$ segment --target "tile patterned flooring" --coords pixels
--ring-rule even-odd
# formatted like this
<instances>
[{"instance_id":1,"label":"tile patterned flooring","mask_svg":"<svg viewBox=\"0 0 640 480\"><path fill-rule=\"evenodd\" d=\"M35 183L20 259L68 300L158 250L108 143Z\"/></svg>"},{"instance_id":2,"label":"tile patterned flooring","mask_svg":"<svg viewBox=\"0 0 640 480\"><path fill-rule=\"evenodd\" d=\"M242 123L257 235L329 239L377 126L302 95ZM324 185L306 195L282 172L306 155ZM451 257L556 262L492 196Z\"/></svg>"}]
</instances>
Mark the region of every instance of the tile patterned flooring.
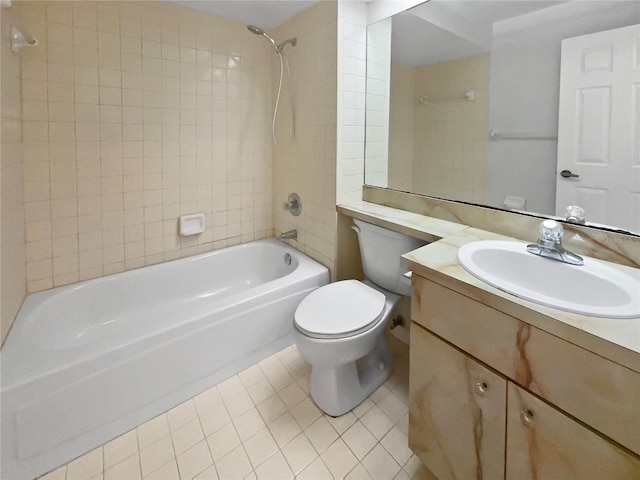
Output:
<instances>
[{"instance_id":1,"label":"tile patterned flooring","mask_svg":"<svg viewBox=\"0 0 640 480\"><path fill-rule=\"evenodd\" d=\"M284 479L317 480L343 478L351 480L429 479L429 473L407 446L408 414L408 346L390 336L389 342L394 358L394 370L389 380L353 411L336 418L324 414L315 405L309 395L310 366L303 360L294 346L287 348L98 448L44 476L41 480L131 480L140 479L179 480Z\"/></svg>"}]
</instances>

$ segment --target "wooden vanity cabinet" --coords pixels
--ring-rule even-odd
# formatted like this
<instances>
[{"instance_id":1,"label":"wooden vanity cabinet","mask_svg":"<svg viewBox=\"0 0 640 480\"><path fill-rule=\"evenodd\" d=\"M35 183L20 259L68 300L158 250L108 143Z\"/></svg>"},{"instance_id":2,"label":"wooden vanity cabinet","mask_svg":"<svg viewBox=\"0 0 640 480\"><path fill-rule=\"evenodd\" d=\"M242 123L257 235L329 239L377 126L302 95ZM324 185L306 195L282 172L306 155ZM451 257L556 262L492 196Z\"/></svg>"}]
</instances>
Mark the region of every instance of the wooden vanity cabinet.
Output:
<instances>
[{"instance_id":1,"label":"wooden vanity cabinet","mask_svg":"<svg viewBox=\"0 0 640 480\"><path fill-rule=\"evenodd\" d=\"M507 380L420 327L412 328L410 351L410 367L409 446L439 480L480 478L491 479L503 478L504 469Z\"/></svg>"},{"instance_id":2,"label":"wooden vanity cabinet","mask_svg":"<svg viewBox=\"0 0 640 480\"><path fill-rule=\"evenodd\" d=\"M507 446L506 480L588 480L635 480L640 479L640 462L605 439L511 382L508 385L507 420Z\"/></svg>"},{"instance_id":3,"label":"wooden vanity cabinet","mask_svg":"<svg viewBox=\"0 0 640 480\"><path fill-rule=\"evenodd\" d=\"M560 369L557 363L545 368L540 356L554 357L556 350L563 350L560 339L525 329L520 321L414 274L410 356L410 377L409 446L439 480L455 479L522 480L640 480L640 456L620 447L608 437L613 436L635 449L634 426L639 414L637 377L602 358L603 365L593 364L593 359L571 349L581 349L566 342L565 363ZM585 376L597 373L608 389L597 388L578 372L588 367ZM597 427L583 419L575 420L572 416L598 420ZM604 434L599 425L606 425L611 433ZM609 402L601 401L600 394L609 396ZM511 339L501 335L502 331L511 333ZM611 404L611 398L618 398L621 403ZM611 373L612 380L599 375Z\"/></svg>"}]
</instances>

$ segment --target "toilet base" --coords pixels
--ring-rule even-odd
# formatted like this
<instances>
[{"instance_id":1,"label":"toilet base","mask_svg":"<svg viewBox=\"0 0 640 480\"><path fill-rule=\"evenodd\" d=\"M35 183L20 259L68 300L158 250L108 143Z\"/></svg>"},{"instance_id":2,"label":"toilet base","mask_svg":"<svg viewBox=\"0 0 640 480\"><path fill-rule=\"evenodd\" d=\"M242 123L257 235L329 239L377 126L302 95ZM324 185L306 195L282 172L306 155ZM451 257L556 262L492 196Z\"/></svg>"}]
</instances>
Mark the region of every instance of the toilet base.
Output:
<instances>
[{"instance_id":1,"label":"toilet base","mask_svg":"<svg viewBox=\"0 0 640 480\"><path fill-rule=\"evenodd\" d=\"M365 356L353 362L330 368L319 366L313 366L310 381L310 394L317 406L326 413L335 417L342 415L356 407L387 380L391 374L392 356L383 335L380 335L373 349Z\"/></svg>"}]
</instances>

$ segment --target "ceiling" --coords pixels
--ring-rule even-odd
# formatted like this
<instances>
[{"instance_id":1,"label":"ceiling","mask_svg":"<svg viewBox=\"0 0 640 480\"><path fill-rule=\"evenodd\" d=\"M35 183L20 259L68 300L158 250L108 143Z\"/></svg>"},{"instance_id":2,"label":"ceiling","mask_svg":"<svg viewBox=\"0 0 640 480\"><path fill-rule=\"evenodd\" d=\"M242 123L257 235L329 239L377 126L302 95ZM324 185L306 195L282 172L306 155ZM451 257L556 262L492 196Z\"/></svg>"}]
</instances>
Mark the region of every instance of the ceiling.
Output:
<instances>
[{"instance_id":1,"label":"ceiling","mask_svg":"<svg viewBox=\"0 0 640 480\"><path fill-rule=\"evenodd\" d=\"M264 29L273 29L299 13L316 4L319 0L231 0L222 1L216 0L172 0L171 3L216 15L246 24L256 25Z\"/></svg>"},{"instance_id":2,"label":"ceiling","mask_svg":"<svg viewBox=\"0 0 640 480\"><path fill-rule=\"evenodd\" d=\"M415 66L422 66L461 58L491 51L492 28L495 23L561 4L563 1L520 0L516 1L476 0L432 0L394 16L392 30L392 58L394 62Z\"/></svg>"}]
</instances>

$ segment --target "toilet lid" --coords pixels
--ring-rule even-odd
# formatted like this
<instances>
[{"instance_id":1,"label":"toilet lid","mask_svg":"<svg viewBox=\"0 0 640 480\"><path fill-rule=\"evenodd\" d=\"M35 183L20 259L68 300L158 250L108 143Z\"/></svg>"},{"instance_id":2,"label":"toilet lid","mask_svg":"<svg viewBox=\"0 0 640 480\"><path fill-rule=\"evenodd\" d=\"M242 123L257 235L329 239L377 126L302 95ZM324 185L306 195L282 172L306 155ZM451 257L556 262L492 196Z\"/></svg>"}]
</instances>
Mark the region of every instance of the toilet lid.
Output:
<instances>
[{"instance_id":1,"label":"toilet lid","mask_svg":"<svg viewBox=\"0 0 640 480\"><path fill-rule=\"evenodd\" d=\"M356 280L347 280L333 283L322 287L309 294L300 304L295 313L295 325L302 332L309 336L319 338L330 338L352 336L365 331L380 318L384 311L386 297L380 292Z\"/></svg>"}]
</instances>

